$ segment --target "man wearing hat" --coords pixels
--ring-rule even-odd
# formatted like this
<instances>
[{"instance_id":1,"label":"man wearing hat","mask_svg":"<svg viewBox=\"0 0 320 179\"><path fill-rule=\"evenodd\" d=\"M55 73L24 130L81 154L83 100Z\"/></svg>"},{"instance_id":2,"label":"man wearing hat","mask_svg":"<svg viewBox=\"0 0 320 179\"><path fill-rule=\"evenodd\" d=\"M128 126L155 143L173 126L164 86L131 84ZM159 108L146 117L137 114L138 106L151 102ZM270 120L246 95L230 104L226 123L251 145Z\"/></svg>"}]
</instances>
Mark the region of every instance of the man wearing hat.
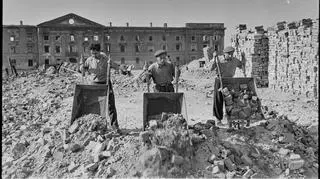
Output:
<instances>
[{"instance_id":1,"label":"man wearing hat","mask_svg":"<svg viewBox=\"0 0 320 179\"><path fill-rule=\"evenodd\" d=\"M149 66L148 71L147 79L148 79L152 78L155 84L154 88L154 92L174 92L174 88L172 82L175 75L175 70L174 65L170 62L168 60L167 52L163 50L159 50L155 52L154 56L156 57L157 61L151 65ZM145 65L144 70L146 70L146 66ZM149 81L146 82L149 83Z\"/></svg>"},{"instance_id":2,"label":"man wearing hat","mask_svg":"<svg viewBox=\"0 0 320 179\"><path fill-rule=\"evenodd\" d=\"M223 96L220 90L221 86L220 85L220 81L218 77L219 73L218 70L218 66L220 72L221 78L228 77L234 77L235 73L237 67L243 70L244 76L246 76L243 67L245 64L245 62L233 57L234 49L233 47L229 46L223 50L224 54L225 55L221 58L216 58L217 56L216 52L213 53L213 59L210 61L213 61L212 66L211 64L210 70L217 70L217 77L215 80L214 90L213 107L213 114L218 120L217 124L222 126L223 112Z\"/></svg>"},{"instance_id":3,"label":"man wearing hat","mask_svg":"<svg viewBox=\"0 0 320 179\"><path fill-rule=\"evenodd\" d=\"M110 58L104 53L100 51L101 47L100 44L92 44L90 47L91 56L87 58L83 64L80 64L80 68L81 72L83 70L88 72L88 74L87 78L91 84L106 84L107 80L107 71L108 61ZM117 112L116 110L114 94L111 81L110 78L108 82L109 86L109 116L111 120L111 124L112 128L118 132L119 132L119 127L117 119ZM119 69L119 65L111 61L110 62L110 68L113 68L117 70Z\"/></svg>"}]
</instances>

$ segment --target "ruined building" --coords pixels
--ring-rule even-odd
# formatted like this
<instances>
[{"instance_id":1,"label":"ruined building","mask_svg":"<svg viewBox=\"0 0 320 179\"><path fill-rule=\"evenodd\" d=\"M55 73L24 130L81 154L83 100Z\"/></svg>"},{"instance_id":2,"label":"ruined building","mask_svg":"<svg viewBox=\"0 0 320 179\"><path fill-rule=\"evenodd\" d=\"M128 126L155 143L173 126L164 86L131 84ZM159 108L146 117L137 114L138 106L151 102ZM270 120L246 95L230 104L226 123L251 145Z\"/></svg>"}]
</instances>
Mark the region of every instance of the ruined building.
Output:
<instances>
[{"instance_id":1,"label":"ruined building","mask_svg":"<svg viewBox=\"0 0 320 179\"><path fill-rule=\"evenodd\" d=\"M167 50L171 60L180 64L185 64L194 59L199 59L202 55L202 48L209 45L209 37L214 37L213 44L218 51L222 51L224 47L224 33L225 29L223 23L186 23L185 27L168 27L166 23L161 27L153 27L151 22L149 27L139 27L129 26L129 22L124 26L112 26L112 22L107 26L102 25L72 13L49 21L41 23L36 26L25 26L21 25L7 26L3 26L3 68L8 66L8 60L4 60L11 57L16 63L17 69L29 69L34 67L36 62L40 65L45 64L53 65L66 61L75 63L79 62L81 55L87 58L90 54L89 46L93 43L100 43L103 51L108 54L110 54L112 59L119 64L131 64L135 65L136 69L142 68L144 62L152 63L155 59L153 55L156 50L162 49ZM28 40L32 35L32 41Z\"/></svg>"}]
</instances>

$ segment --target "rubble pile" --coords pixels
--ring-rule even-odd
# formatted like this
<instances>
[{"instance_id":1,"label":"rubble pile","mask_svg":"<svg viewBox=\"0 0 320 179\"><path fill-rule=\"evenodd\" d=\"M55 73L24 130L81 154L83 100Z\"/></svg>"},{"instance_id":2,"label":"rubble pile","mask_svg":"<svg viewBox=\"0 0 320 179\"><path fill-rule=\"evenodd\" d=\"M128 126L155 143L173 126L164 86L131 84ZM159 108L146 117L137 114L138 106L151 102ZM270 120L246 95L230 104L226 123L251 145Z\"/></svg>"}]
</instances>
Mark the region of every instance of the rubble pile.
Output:
<instances>
[{"instance_id":1,"label":"rubble pile","mask_svg":"<svg viewBox=\"0 0 320 179\"><path fill-rule=\"evenodd\" d=\"M268 42L268 37L265 33L263 26L256 27L255 32L251 31L252 30L247 29L246 25L239 25L236 30L236 33L232 36L231 41L232 41L232 45L235 49L234 56L246 62L245 67L245 72L248 77L253 77L256 79L256 83L257 87L268 87L268 55L269 51ZM239 77L243 76L238 69L235 76Z\"/></svg>"},{"instance_id":2,"label":"rubble pile","mask_svg":"<svg viewBox=\"0 0 320 179\"><path fill-rule=\"evenodd\" d=\"M246 178L279 177L314 177L318 176L317 170L318 168L318 148L317 138L313 137L319 132L315 129L311 130L306 127L297 126L296 124L288 120L286 116L278 116L271 114L272 119L249 128L244 128L237 130L233 130L215 127L214 121L208 120L206 124L200 123L187 127L186 123L181 114L170 114L156 122L151 122L150 130L145 132L140 133L140 140L146 147L144 152L140 157L140 162L136 166L135 177L182 177L237 178L242 177ZM165 121L178 121L174 123Z\"/></svg>"},{"instance_id":3,"label":"rubble pile","mask_svg":"<svg viewBox=\"0 0 320 179\"><path fill-rule=\"evenodd\" d=\"M269 53L269 81L271 89L276 89L296 94L300 94L310 98L317 98L319 89L318 85L319 77L318 71L319 59L319 51L318 53L319 44L318 40L319 36L319 19L304 19L300 21L291 23L285 22L279 22L274 28L269 28L268 32L270 52Z\"/></svg>"},{"instance_id":4,"label":"rubble pile","mask_svg":"<svg viewBox=\"0 0 320 179\"><path fill-rule=\"evenodd\" d=\"M266 121L236 130L216 127L214 121L209 120L205 123L197 123L193 125L189 125L181 114L172 114L162 115L160 120L150 121L149 130L145 131L123 129L124 134L120 135L109 130L106 119L94 114L85 115L77 119L70 125L71 114L74 86L79 79L69 71L51 74L41 73L34 71L8 81L2 85L3 94L2 159L2 178L52 177L56 178L69 177L131 177L150 176L169 177L217 177L221 178L244 177L288 177L318 177L318 133L317 126L298 126L285 116L279 116L273 111L266 111ZM115 81L120 78L124 76L117 76ZM118 86L113 88L118 91Z\"/></svg>"},{"instance_id":5,"label":"rubble pile","mask_svg":"<svg viewBox=\"0 0 320 179\"><path fill-rule=\"evenodd\" d=\"M256 93L245 84L246 85L240 85L240 89L239 91L235 91L234 89L226 87L222 89L222 93L224 97L225 105L226 112L229 117L230 115L230 119L229 127L231 127L235 125L239 128L244 126L245 123L247 127L248 126L250 125L250 121L255 120L262 120L263 118L260 99L256 96Z\"/></svg>"},{"instance_id":6,"label":"rubble pile","mask_svg":"<svg viewBox=\"0 0 320 179\"><path fill-rule=\"evenodd\" d=\"M154 125L150 124L151 130L140 133L140 139L144 146L146 146L145 150L140 157L140 161L136 167L137 172L135 176L140 177L185 177L190 176L191 164L191 159L194 151L193 150L192 142L193 138L193 133L187 130L187 125L186 121L181 114L167 114L158 121L149 121Z\"/></svg>"}]
</instances>

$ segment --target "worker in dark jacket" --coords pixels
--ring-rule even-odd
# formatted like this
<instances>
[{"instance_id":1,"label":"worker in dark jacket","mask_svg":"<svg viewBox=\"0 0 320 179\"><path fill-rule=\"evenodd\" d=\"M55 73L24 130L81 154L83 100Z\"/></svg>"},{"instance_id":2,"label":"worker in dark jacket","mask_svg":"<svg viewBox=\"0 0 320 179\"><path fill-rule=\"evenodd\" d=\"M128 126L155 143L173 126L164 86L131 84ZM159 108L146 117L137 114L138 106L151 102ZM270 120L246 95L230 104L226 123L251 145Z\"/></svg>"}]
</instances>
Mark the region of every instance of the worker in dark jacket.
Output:
<instances>
[{"instance_id":1,"label":"worker in dark jacket","mask_svg":"<svg viewBox=\"0 0 320 179\"><path fill-rule=\"evenodd\" d=\"M174 65L170 62L168 60L167 52L163 50L159 50L155 52L154 56L156 57L157 61L148 67L148 75L147 79L153 78L152 79L155 84L154 88L154 92L174 92L174 88L172 82L174 78L175 74L175 69ZM146 67L144 67L144 70L146 70ZM149 83L149 79L147 82Z\"/></svg>"},{"instance_id":2,"label":"worker in dark jacket","mask_svg":"<svg viewBox=\"0 0 320 179\"><path fill-rule=\"evenodd\" d=\"M243 72L245 77L245 72L243 69L245 62L233 57L234 49L235 48L228 46L230 47L226 47L223 51L225 55L220 58L219 59L216 52L213 53L213 60L212 58L211 63L210 70L216 70L217 77L215 79L214 91L213 104L213 115L218 119L217 123L218 125L222 125L223 113L223 103L224 105L223 99L223 95L221 91L220 79L219 79L218 75L221 75L222 78L227 77L234 77L236 69L236 68L240 68ZM217 66L218 68L219 66L220 73L221 74L219 74Z\"/></svg>"},{"instance_id":3,"label":"worker in dark jacket","mask_svg":"<svg viewBox=\"0 0 320 179\"><path fill-rule=\"evenodd\" d=\"M86 59L84 63L85 64L80 64L80 67L81 71L84 70L88 72L88 78L91 82L93 84L106 84L107 80L107 69L109 57L104 53L100 51L101 47L100 48L100 44L92 44L90 48L91 52L91 56ZM117 113L115 103L114 93L113 90L111 81L110 78L108 82L109 86L109 116L111 120L111 124L112 128L119 132L119 127L117 119ZM114 68L114 69L118 70L119 68L118 64L114 63L115 62L110 61L110 68Z\"/></svg>"}]
</instances>

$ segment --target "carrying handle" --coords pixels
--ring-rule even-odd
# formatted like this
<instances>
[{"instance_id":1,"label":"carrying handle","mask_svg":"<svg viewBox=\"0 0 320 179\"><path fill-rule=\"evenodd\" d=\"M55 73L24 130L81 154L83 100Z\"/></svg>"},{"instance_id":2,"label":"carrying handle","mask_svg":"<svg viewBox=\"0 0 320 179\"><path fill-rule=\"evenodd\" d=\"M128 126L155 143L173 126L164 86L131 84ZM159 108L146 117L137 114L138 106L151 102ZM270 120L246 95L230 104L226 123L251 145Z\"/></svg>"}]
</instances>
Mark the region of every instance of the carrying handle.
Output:
<instances>
[{"instance_id":1,"label":"carrying handle","mask_svg":"<svg viewBox=\"0 0 320 179\"><path fill-rule=\"evenodd\" d=\"M223 86L221 74L221 71L220 70L218 56L216 54L216 50L214 53L214 58L216 62L218 72L220 83L220 87L222 90Z\"/></svg>"},{"instance_id":2,"label":"carrying handle","mask_svg":"<svg viewBox=\"0 0 320 179\"><path fill-rule=\"evenodd\" d=\"M178 89L179 77L179 73L178 75L179 71L179 66L178 61L175 66L175 85L176 87L175 92L178 93Z\"/></svg>"}]
</instances>

